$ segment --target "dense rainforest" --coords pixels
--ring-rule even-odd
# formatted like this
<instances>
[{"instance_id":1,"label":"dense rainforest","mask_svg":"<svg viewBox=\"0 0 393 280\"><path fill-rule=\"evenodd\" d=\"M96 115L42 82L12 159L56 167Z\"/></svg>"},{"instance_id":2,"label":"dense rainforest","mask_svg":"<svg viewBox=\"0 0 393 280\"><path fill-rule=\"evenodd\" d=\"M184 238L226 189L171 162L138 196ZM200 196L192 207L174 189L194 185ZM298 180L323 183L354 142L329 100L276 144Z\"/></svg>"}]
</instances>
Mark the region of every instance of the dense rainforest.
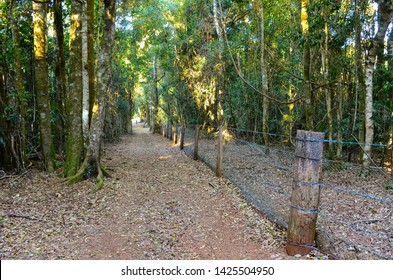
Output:
<instances>
[{"instance_id":1,"label":"dense rainforest","mask_svg":"<svg viewBox=\"0 0 393 280\"><path fill-rule=\"evenodd\" d=\"M277 1L255 0L146 0L0 0L0 171L18 173L35 164L50 172L57 172L71 183L89 177L97 177L97 188L102 187L106 170L101 164L102 144L132 130L132 119L138 117L144 120L153 132L158 131L161 124L178 124L184 127L198 124L221 125L263 133L262 144L269 145L269 134L294 135L297 129L324 131L329 142L327 156L332 159L354 161L365 165L376 164L391 170L393 154L393 4L391 0L283 0ZM346 141L362 143L361 149L351 152L351 158L340 143Z\"/></svg>"}]
</instances>

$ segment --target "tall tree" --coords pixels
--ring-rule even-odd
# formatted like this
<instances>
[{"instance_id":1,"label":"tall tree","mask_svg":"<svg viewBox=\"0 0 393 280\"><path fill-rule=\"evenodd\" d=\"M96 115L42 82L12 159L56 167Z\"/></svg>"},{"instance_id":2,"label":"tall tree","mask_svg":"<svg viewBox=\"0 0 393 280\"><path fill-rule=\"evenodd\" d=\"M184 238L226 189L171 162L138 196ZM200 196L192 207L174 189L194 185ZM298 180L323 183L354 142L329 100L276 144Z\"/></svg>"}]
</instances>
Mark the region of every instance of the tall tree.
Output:
<instances>
[{"instance_id":1,"label":"tall tree","mask_svg":"<svg viewBox=\"0 0 393 280\"><path fill-rule=\"evenodd\" d=\"M265 24L264 9L264 5L263 0L259 0L259 4L260 26L260 63L261 71L262 89L263 97L262 101L263 105L262 126L264 141L264 143L267 147L269 144L269 104L270 104L268 96L269 92L269 84L267 71L268 65L265 53Z\"/></svg>"},{"instance_id":2,"label":"tall tree","mask_svg":"<svg viewBox=\"0 0 393 280\"><path fill-rule=\"evenodd\" d=\"M50 114L49 78L49 75L47 61L47 13L48 1L33 1L33 11L34 33L34 45L35 85L37 100L37 105L39 116L41 147L44 161L46 168L49 172L54 172L53 159L53 151L52 134Z\"/></svg>"},{"instance_id":3,"label":"tall tree","mask_svg":"<svg viewBox=\"0 0 393 280\"><path fill-rule=\"evenodd\" d=\"M103 35L98 52L97 69L96 79L97 83L97 97L93 107L91 123L89 133L88 147L84 161L80 169L75 175L68 178L68 182L71 183L81 180L85 176L90 177L97 176L96 190L103 187L104 177L104 172L101 166L101 157L102 141L105 118L105 108L107 103L108 97L111 93L112 69L112 53L113 49L115 32L116 4L116 0L104 0L104 24Z\"/></svg>"},{"instance_id":4,"label":"tall tree","mask_svg":"<svg viewBox=\"0 0 393 280\"><path fill-rule=\"evenodd\" d=\"M66 158L64 168L64 173L66 177L70 177L76 174L79 169L83 157L84 143L82 129L82 100L83 88L82 71L83 67L82 62L82 21L83 5L86 1L72 0L71 3L71 16L70 39L69 45L70 47L70 57L69 62L70 68L68 94L66 101L66 119L67 123L66 128Z\"/></svg>"},{"instance_id":5,"label":"tall tree","mask_svg":"<svg viewBox=\"0 0 393 280\"><path fill-rule=\"evenodd\" d=\"M55 86L56 98L57 104L55 105L57 108L57 112L60 116L57 117L56 128L56 132L58 139L58 145L60 150L64 149L63 148L64 128L64 101L67 95L66 92L67 87L66 66L65 56L63 18L62 4L63 0L54 0L53 4L54 22L54 26L56 37L56 41L55 48L56 46L55 75L56 82Z\"/></svg>"},{"instance_id":6,"label":"tall tree","mask_svg":"<svg viewBox=\"0 0 393 280\"><path fill-rule=\"evenodd\" d=\"M305 103L305 107L306 127L309 131L314 129L313 117L314 119L314 106L312 103L312 96L310 79L311 63L311 58L309 36L309 0L301 0L301 25L304 42L303 49L303 75L304 83Z\"/></svg>"},{"instance_id":7,"label":"tall tree","mask_svg":"<svg viewBox=\"0 0 393 280\"><path fill-rule=\"evenodd\" d=\"M159 128L159 121L158 117L159 105L159 101L158 82L159 82L158 73L157 57L155 56L153 60L153 92L152 101L153 99L152 105L153 109L151 119L152 117L151 126L151 131L154 133L158 132Z\"/></svg>"},{"instance_id":8,"label":"tall tree","mask_svg":"<svg viewBox=\"0 0 393 280\"><path fill-rule=\"evenodd\" d=\"M365 66L366 70L365 81L366 88L365 105L365 142L363 160L363 165L366 167L370 165L372 148L371 144L373 143L374 135L373 108L373 79L374 69L378 59L383 59L377 57L378 51L383 43L389 26L392 22L393 12L393 6L391 0L381 0L377 1L378 5L378 30L372 40L371 45L366 56Z\"/></svg>"},{"instance_id":9,"label":"tall tree","mask_svg":"<svg viewBox=\"0 0 393 280\"><path fill-rule=\"evenodd\" d=\"M87 49L88 53L87 60L88 75L89 85L89 124L90 126L92 116L92 112L96 96L95 89L95 55L94 44L95 32L94 28L95 18L95 0L87 0L86 9L86 13L87 35Z\"/></svg>"},{"instance_id":10,"label":"tall tree","mask_svg":"<svg viewBox=\"0 0 393 280\"><path fill-rule=\"evenodd\" d=\"M391 90L393 87L393 28L390 32L390 33L387 46L388 60L389 80ZM390 136L388 142L388 144L393 145L393 112L391 112L390 115L390 127L389 132ZM393 166L393 146L389 147L390 153L390 158L388 162L390 161L390 166ZM390 97L390 110L393 111L393 94L391 94ZM393 174L393 168L391 173Z\"/></svg>"}]
</instances>

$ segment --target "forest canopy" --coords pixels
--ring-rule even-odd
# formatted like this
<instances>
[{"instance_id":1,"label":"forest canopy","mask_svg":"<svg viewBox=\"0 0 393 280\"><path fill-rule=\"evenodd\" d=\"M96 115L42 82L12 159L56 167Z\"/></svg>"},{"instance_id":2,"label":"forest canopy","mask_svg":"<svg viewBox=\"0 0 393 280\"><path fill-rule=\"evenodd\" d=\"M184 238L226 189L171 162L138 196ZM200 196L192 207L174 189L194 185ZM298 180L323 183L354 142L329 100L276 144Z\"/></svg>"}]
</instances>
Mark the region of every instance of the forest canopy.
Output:
<instances>
[{"instance_id":1,"label":"forest canopy","mask_svg":"<svg viewBox=\"0 0 393 280\"><path fill-rule=\"evenodd\" d=\"M20 172L33 163L51 172L57 171L71 183L87 177L97 176L97 188L102 187L105 170L100 161L103 140L109 141L132 131L132 119L138 117L156 133L162 124L187 126L194 125L221 125L269 134L294 135L298 129L325 132L326 138L339 145L328 144L328 158L355 161L368 166L374 157L382 167L392 170L393 145L393 4L391 0L283 0L277 1L255 0L175 0L82 0L0 0L0 170ZM340 145L343 141L363 143L350 159ZM269 145L269 137L263 137L262 144ZM382 148L372 147L372 143L383 144Z\"/></svg>"}]
</instances>

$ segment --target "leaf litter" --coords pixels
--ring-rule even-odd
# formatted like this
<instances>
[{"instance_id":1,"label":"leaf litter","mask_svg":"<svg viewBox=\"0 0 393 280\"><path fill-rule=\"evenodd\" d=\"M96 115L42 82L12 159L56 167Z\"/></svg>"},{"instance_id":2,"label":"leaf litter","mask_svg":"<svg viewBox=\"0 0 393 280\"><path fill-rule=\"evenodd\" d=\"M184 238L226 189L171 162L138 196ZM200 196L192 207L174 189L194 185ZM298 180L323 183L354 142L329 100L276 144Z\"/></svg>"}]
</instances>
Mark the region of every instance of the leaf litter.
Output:
<instances>
[{"instance_id":1,"label":"leaf litter","mask_svg":"<svg viewBox=\"0 0 393 280\"><path fill-rule=\"evenodd\" d=\"M296 259L285 254L285 231L269 220L244 199L236 187L224 179L217 178L207 166L199 161L194 161L166 139L158 135L152 135L144 128L137 126L133 135L124 136L117 143L107 144L103 158L103 164L110 168L112 178L106 178L105 186L101 191L93 193L94 181L87 180L70 186L66 185L58 176L46 173L33 168L15 181L11 176L4 177L0 182L0 259L191 259ZM302 258L316 258L316 252Z\"/></svg>"}]
</instances>

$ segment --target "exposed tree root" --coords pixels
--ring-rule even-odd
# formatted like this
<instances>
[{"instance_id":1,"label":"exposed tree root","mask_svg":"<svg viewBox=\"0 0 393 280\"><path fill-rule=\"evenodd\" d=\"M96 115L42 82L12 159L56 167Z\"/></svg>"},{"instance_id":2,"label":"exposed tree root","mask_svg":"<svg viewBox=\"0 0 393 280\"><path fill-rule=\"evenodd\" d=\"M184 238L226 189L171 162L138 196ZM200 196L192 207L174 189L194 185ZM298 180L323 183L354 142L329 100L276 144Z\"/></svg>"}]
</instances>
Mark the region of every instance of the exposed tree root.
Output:
<instances>
[{"instance_id":1,"label":"exposed tree root","mask_svg":"<svg viewBox=\"0 0 393 280\"><path fill-rule=\"evenodd\" d=\"M83 175L85 175L88 164L88 157L87 155L82 165L78 171L74 176L69 177L65 179L65 182L69 185L77 183L83 180L85 176Z\"/></svg>"},{"instance_id":2,"label":"exposed tree root","mask_svg":"<svg viewBox=\"0 0 393 280\"><path fill-rule=\"evenodd\" d=\"M68 185L74 184L79 182L85 179L93 177L95 175L97 175L96 180L96 186L92 192L96 192L102 189L104 185L104 177L111 177L111 176L103 165L99 164L95 164L94 160L89 160L89 156L87 155L82 165L77 173L73 176L66 178L65 181ZM90 168L88 167L92 167L93 170L89 170Z\"/></svg>"},{"instance_id":3,"label":"exposed tree root","mask_svg":"<svg viewBox=\"0 0 393 280\"><path fill-rule=\"evenodd\" d=\"M100 166L98 169L98 173L97 178L96 186L93 191L93 193L94 193L102 189L104 185L104 175L103 170Z\"/></svg>"}]
</instances>

